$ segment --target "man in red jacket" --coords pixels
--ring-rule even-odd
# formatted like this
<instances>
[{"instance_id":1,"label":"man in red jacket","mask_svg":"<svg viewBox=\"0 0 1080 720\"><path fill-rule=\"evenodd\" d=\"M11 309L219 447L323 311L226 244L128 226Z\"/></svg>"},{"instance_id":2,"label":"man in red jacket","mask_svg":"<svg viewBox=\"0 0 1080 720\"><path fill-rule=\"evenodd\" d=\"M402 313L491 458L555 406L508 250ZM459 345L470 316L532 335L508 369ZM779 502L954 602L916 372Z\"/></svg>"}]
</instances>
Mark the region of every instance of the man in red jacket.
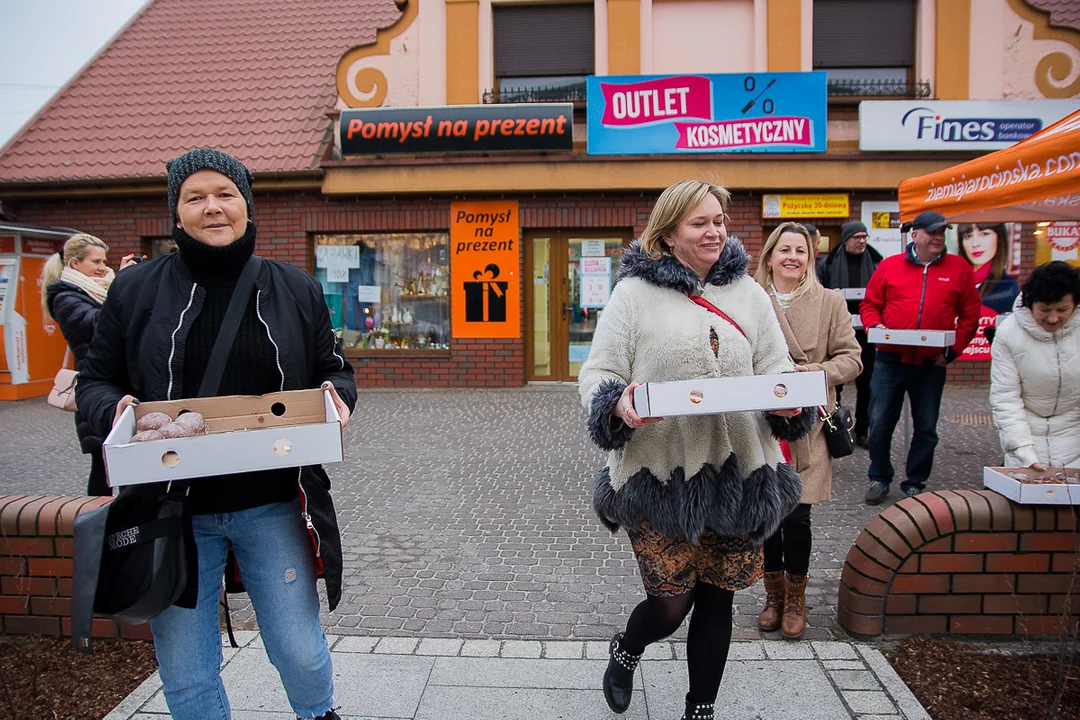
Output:
<instances>
[{"instance_id":1,"label":"man in red jacket","mask_svg":"<svg viewBox=\"0 0 1080 720\"><path fill-rule=\"evenodd\" d=\"M911 224L911 240L904 253L884 259L870 279L860 310L866 328L956 330L956 343L950 348L879 345L871 385L869 441L869 486L864 499L867 504L878 505L889 490L895 472L890 458L892 437L902 411L905 393L910 399L914 430L906 463L906 478L900 486L907 498L922 492L930 475L938 438L936 429L946 376L946 365L960 355L973 338L978 327L981 303L970 264L958 256L946 254L945 229L952 227L941 213L923 212Z\"/></svg>"}]
</instances>

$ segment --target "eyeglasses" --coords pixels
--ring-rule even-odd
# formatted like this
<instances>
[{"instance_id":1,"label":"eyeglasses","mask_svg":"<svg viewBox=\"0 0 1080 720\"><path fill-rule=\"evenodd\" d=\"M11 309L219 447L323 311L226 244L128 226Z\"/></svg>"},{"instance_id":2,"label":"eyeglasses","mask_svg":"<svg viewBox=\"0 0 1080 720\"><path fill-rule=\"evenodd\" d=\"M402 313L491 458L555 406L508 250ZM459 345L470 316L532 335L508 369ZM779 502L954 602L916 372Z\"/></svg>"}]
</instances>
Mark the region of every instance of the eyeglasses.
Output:
<instances>
[{"instance_id":1,"label":"eyeglasses","mask_svg":"<svg viewBox=\"0 0 1080 720\"><path fill-rule=\"evenodd\" d=\"M868 238L868 234L863 233L859 233L859 234L852 235L849 239L863 240L867 240Z\"/></svg>"}]
</instances>

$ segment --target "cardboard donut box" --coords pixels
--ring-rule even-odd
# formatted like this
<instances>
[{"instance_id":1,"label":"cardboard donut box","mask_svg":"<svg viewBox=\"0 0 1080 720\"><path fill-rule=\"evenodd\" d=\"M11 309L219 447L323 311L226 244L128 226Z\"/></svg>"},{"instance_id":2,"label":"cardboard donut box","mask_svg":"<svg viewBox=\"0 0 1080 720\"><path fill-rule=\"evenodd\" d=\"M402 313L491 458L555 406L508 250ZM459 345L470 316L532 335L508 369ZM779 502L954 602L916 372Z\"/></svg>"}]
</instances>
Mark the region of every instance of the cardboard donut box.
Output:
<instances>
[{"instance_id":1,"label":"cardboard donut box","mask_svg":"<svg viewBox=\"0 0 1080 720\"><path fill-rule=\"evenodd\" d=\"M275 393L259 396L228 396L142 403L127 407L105 441L103 447L109 485L113 487L223 475L254 471L290 468L341 461L343 456L340 417L328 391L313 389ZM208 427L207 435L131 443L138 419L151 412L162 412L174 419L188 411L203 414Z\"/></svg>"},{"instance_id":2,"label":"cardboard donut box","mask_svg":"<svg viewBox=\"0 0 1080 720\"><path fill-rule=\"evenodd\" d=\"M1028 468L984 467L984 486L1020 504L1039 504L1080 505L1080 484L1058 483L1026 483L1009 476L1009 474L1032 477L1062 474L1076 476L1080 475L1080 468L1049 468L1043 472Z\"/></svg>"},{"instance_id":3,"label":"cardboard donut box","mask_svg":"<svg viewBox=\"0 0 1080 720\"><path fill-rule=\"evenodd\" d=\"M870 328L867 332L867 337L869 342L881 345L921 346L943 348L951 347L955 342L956 335L954 331L945 331L918 329L906 329Z\"/></svg>"},{"instance_id":4,"label":"cardboard donut box","mask_svg":"<svg viewBox=\"0 0 1080 720\"><path fill-rule=\"evenodd\" d=\"M660 417L787 409L826 405L827 391L824 371L814 371L740 377L710 378L682 381L648 382L636 387L634 394L634 408L640 417Z\"/></svg>"},{"instance_id":5,"label":"cardboard donut box","mask_svg":"<svg viewBox=\"0 0 1080 720\"><path fill-rule=\"evenodd\" d=\"M865 288L845 288L840 290L841 295L848 300L861 300L865 298Z\"/></svg>"}]
</instances>

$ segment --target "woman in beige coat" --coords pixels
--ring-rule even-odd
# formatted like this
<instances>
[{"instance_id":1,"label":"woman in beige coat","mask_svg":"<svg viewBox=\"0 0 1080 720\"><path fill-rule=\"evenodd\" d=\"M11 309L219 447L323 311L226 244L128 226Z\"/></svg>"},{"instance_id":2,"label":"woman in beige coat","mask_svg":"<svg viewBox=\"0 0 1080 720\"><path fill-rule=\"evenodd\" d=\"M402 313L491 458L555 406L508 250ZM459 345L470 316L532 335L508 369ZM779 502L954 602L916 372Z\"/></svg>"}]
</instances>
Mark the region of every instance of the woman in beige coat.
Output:
<instances>
[{"instance_id":1,"label":"woman in beige coat","mask_svg":"<svg viewBox=\"0 0 1080 720\"><path fill-rule=\"evenodd\" d=\"M838 292L823 288L817 279L814 267L814 252L807 229L790 221L781 225L769 235L760 256L755 278L768 292L797 371L825 371L830 411L835 407L835 387L855 379L861 371L860 347L856 339L845 300ZM801 636L806 627L805 598L811 550L811 506L830 499L832 468L832 459L828 451L822 425L818 423L807 437L789 444L790 461L802 477L803 487L800 503L765 542L764 557L766 604L758 619L759 628L766 631L781 629L785 637L794 639Z\"/></svg>"}]
</instances>

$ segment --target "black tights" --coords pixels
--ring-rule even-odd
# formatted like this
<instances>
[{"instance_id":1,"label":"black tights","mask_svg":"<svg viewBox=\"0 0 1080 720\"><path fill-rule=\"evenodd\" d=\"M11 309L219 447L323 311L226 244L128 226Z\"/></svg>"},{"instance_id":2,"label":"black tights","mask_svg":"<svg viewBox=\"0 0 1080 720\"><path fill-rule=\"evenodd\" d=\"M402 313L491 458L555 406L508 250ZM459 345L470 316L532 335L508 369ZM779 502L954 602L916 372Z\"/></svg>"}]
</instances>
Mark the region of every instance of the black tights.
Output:
<instances>
[{"instance_id":1,"label":"black tights","mask_svg":"<svg viewBox=\"0 0 1080 720\"><path fill-rule=\"evenodd\" d=\"M811 524L811 504L799 504L783 521L777 531L764 542L764 568L766 572L775 572L785 570L794 577L800 577L807 574L810 562L812 537Z\"/></svg>"},{"instance_id":2,"label":"black tights","mask_svg":"<svg viewBox=\"0 0 1080 720\"><path fill-rule=\"evenodd\" d=\"M674 634L693 607L688 633L687 656L689 679L689 701L697 703L714 703L719 689L725 667L732 635L732 606L734 593L699 581L693 590L673 597L649 596L632 611L622 642L623 649L632 654L642 654L647 645Z\"/></svg>"},{"instance_id":3,"label":"black tights","mask_svg":"<svg viewBox=\"0 0 1080 720\"><path fill-rule=\"evenodd\" d=\"M97 450L90 453L91 461L91 470L88 478L87 491L87 495L92 496L109 496L113 495L112 488L108 485L106 469L103 457L103 452L99 447Z\"/></svg>"}]
</instances>

